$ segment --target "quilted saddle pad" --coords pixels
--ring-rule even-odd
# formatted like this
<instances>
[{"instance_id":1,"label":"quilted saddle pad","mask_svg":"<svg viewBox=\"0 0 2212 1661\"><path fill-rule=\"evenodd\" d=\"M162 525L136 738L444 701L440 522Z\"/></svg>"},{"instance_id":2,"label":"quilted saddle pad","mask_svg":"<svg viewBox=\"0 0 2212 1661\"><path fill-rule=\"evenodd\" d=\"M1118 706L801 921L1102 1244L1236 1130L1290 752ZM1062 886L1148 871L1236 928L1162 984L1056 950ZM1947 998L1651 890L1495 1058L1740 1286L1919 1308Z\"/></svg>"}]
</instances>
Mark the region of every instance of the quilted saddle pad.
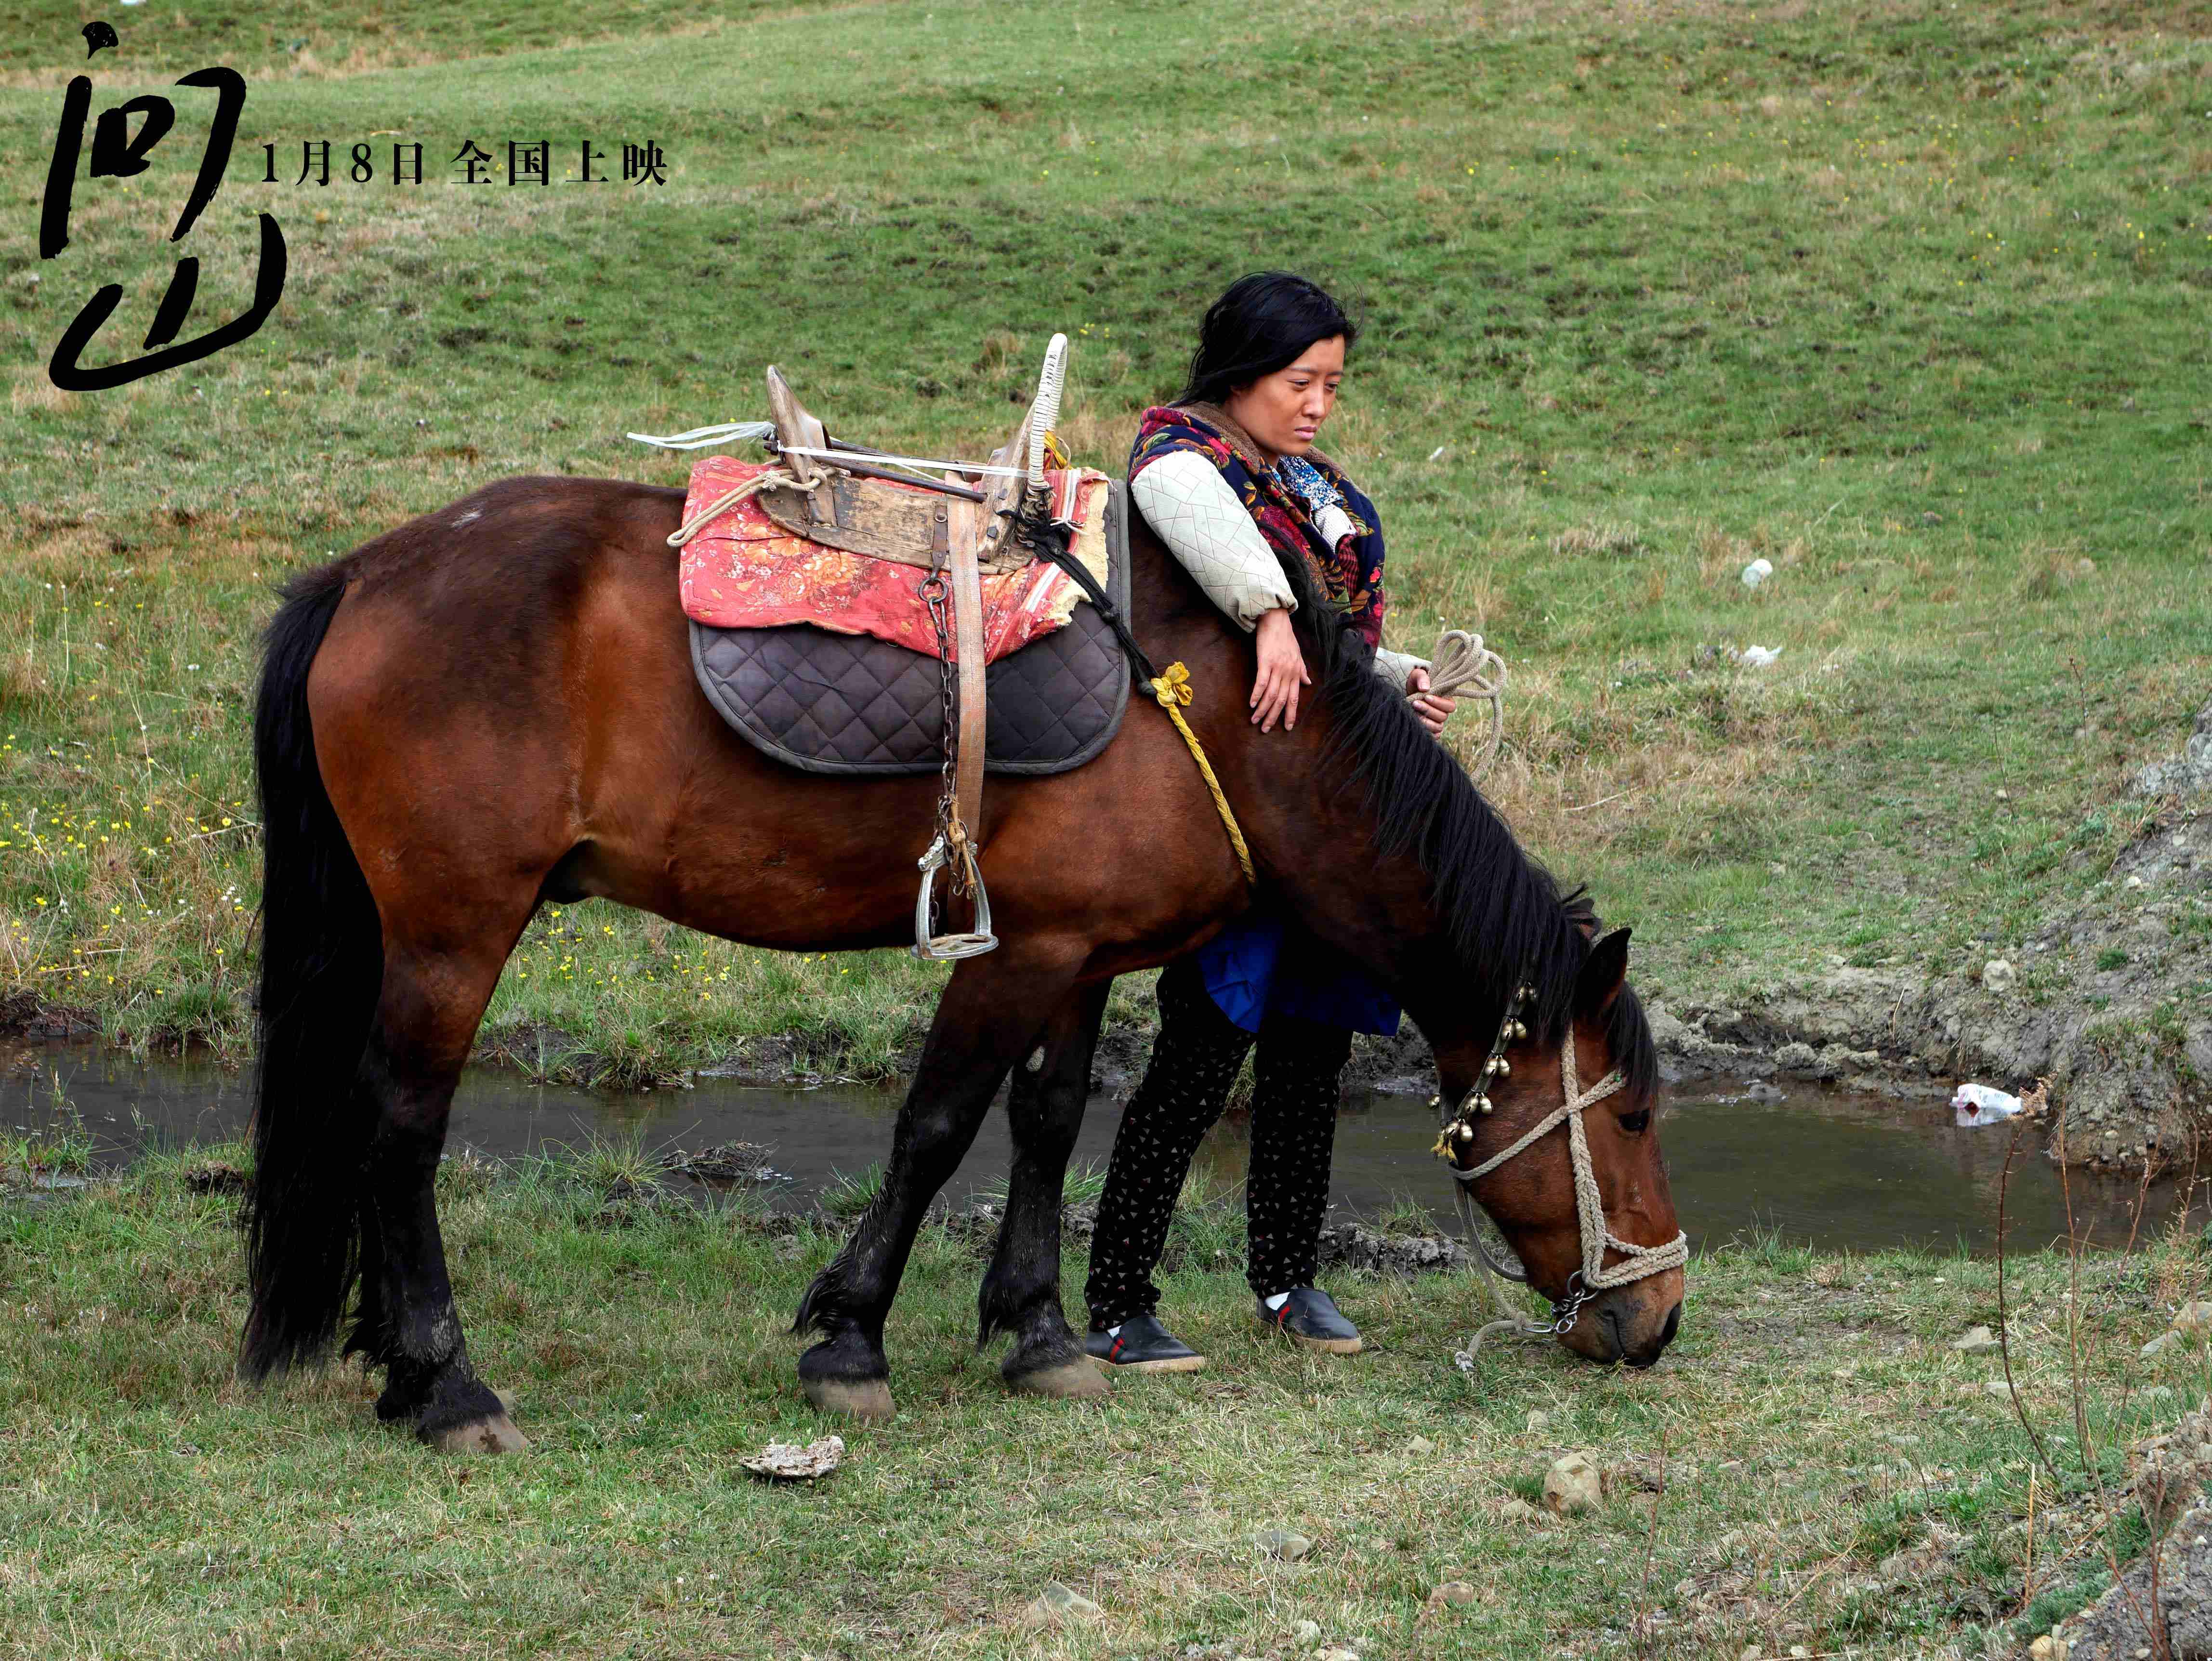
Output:
<instances>
[{"instance_id":1,"label":"quilted saddle pad","mask_svg":"<svg viewBox=\"0 0 2212 1661\"><path fill-rule=\"evenodd\" d=\"M805 624L760 628L719 628L690 622L694 671L707 697L735 730L763 752L800 770L825 774L891 776L933 773L940 767L943 719L937 658L868 635L841 633ZM1066 770L1094 758L1115 734L1127 704L1130 668L1109 626L1087 601L1077 604L1067 624L990 662L987 668L987 772L1002 775L1044 775ZM1114 480L1104 517L1107 594L1125 616L1128 604L1127 499L1125 484Z\"/></svg>"}]
</instances>

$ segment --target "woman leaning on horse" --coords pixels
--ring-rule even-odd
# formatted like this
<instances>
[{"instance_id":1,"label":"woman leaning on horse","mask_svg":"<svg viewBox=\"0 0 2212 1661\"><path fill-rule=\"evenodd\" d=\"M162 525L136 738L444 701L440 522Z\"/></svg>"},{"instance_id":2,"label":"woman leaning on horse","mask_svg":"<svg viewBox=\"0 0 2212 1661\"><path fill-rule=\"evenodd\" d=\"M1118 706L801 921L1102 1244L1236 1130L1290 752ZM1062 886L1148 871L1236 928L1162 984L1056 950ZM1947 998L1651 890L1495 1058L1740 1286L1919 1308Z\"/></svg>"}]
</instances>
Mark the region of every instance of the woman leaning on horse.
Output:
<instances>
[{"instance_id":1,"label":"woman leaning on horse","mask_svg":"<svg viewBox=\"0 0 2212 1661\"><path fill-rule=\"evenodd\" d=\"M1220 1115L1245 1056L1256 1049L1247 1196L1250 1281L1258 1319L1316 1349L1347 1354L1361 1348L1358 1332L1315 1282L1319 1232L1326 1209L1340 1080L1355 1031L1395 1033L1400 1008L1382 986L1324 949L1283 910L1260 907L1164 971L1158 982L1159 1029L1150 1064L1118 1134L1099 1214L1088 1284L1089 1353L1117 1371L1195 1371L1205 1360L1162 1324L1151 1279L1197 1144ZM1427 663L1382 647L1383 538L1376 507L1314 443L1332 411L1356 328L1337 301L1312 283L1286 272L1258 272L1238 280L1206 312L1188 384L1172 405L1146 411L1128 463L1131 496L1149 525L1227 618L1255 635L1258 667L1248 703L1261 732L1296 727L1301 689L1311 683L1291 617L1298 604L1284 562L1301 567L1343 630L1436 734L1454 709L1452 700L1429 696Z\"/></svg>"},{"instance_id":2,"label":"woman leaning on horse","mask_svg":"<svg viewBox=\"0 0 2212 1661\"><path fill-rule=\"evenodd\" d=\"M439 1220L435 1180L454 1088L508 956L541 906L599 899L773 951L866 950L900 940L912 922L914 837L941 788L933 777L853 780L787 768L734 734L697 690L670 538L683 523L683 490L558 476L499 480L294 579L270 631L254 720L264 866L253 1169L246 1242L252 1300L240 1352L247 1378L318 1362L339 1342L383 1374L379 1416L460 1452L520 1448L524 1439L471 1355ZM1553 1309L1559 1341L1593 1359L1649 1364L1679 1328L1682 1248L1652 1117L1656 1054L1627 975L1626 931L1598 938L1586 903L1561 893L1372 666L1372 508L1308 453L1355 530L1356 583L1334 544L1293 543L1297 639L1316 694L1293 731L1247 723L1229 698L1200 696L1188 716L1237 812L1259 880L1237 860L1181 733L1136 711L1089 766L994 788L984 810L1000 948L957 964L935 1009L876 1197L801 1304L800 1387L819 1408L878 1418L893 1411L884 1326L925 1214L1004 1089L1012 1147L1006 1215L978 1293L978 1334L1011 1338L1000 1372L1018 1392L1081 1396L1106 1386L1060 1305L1061 1182L1086 1103L1094 1049L1112 977L1186 958L1265 895L1399 999L1431 1042L1443 1099L1458 1104L1453 1161ZM1130 524L1131 630L1146 653L1208 689L1243 684L1252 649L1143 523ZM1292 451L1234 453L1254 486L1258 537L1328 514L1260 478ZM1288 928L1260 964L1262 1016L1314 959ZM1222 391L1258 386L1349 327L1305 335L1295 356L1250 364ZM1141 1165L1131 1144L1117 1161L1121 1191ZM1309 445L1327 403L1291 425Z\"/></svg>"}]
</instances>

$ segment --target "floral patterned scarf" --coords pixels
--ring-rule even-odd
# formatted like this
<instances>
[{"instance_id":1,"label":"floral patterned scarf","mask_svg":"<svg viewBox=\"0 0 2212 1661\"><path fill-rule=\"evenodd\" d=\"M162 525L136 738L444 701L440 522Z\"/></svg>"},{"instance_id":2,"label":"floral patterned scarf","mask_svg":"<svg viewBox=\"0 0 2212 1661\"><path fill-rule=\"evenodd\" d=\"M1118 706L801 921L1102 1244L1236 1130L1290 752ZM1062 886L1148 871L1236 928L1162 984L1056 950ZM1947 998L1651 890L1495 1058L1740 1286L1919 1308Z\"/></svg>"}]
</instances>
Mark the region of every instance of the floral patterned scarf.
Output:
<instances>
[{"instance_id":1,"label":"floral patterned scarf","mask_svg":"<svg viewBox=\"0 0 2212 1661\"><path fill-rule=\"evenodd\" d=\"M1159 455L1186 449L1206 455L1230 484L1279 557L1301 563L1344 624L1373 648L1380 645L1386 605L1382 575L1384 546L1376 509L1336 465L1316 450L1289 470L1296 480L1263 461L1256 445L1215 405L1151 407L1144 412L1127 469L1132 479ZM1352 520L1354 529L1331 548L1315 527L1314 516L1334 495Z\"/></svg>"}]
</instances>

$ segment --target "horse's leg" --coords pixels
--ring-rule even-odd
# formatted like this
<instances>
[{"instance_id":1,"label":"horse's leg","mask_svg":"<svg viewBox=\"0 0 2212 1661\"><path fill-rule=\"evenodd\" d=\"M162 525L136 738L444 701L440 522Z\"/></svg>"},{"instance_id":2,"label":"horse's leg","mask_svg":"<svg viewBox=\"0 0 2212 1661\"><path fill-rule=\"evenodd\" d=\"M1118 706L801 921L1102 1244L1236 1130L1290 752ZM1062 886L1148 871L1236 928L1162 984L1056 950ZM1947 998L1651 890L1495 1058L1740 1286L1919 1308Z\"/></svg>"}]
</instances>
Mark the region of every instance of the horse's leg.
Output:
<instances>
[{"instance_id":1,"label":"horse's leg","mask_svg":"<svg viewBox=\"0 0 2212 1661\"><path fill-rule=\"evenodd\" d=\"M1078 989L1050 1024L1039 1047L1016 1073L1007 1104L1013 1145L1006 1207L993 1260L979 1292L979 1347L998 1331L1011 1333L1014 1342L1000 1369L1008 1386L1018 1392L1084 1398L1106 1394L1105 1378L1088 1357L1064 1317L1060 1298L1060 1220L1066 1169L1085 1109L1097 1038L1111 980Z\"/></svg>"},{"instance_id":2,"label":"horse's leg","mask_svg":"<svg viewBox=\"0 0 2212 1661\"><path fill-rule=\"evenodd\" d=\"M422 1439L448 1451L509 1451L528 1445L492 1391L477 1378L470 1361L449 1280L433 1192L453 1092L499 972L501 963L400 949L388 950L377 1015L356 1082L375 1123L363 1170L363 1256L359 1318L346 1348L386 1369L386 1384L376 1409L381 1420L410 1422Z\"/></svg>"},{"instance_id":3,"label":"horse's leg","mask_svg":"<svg viewBox=\"0 0 2212 1661\"><path fill-rule=\"evenodd\" d=\"M1007 941L994 952L959 964L939 1003L918 1069L898 1116L890 1160L880 1189L836 1259L817 1277L800 1304L793 1329L823 1335L799 1361L799 1380L809 1400L820 1408L866 1419L889 1418L894 1410L882 1341L884 1322L927 1206L964 1156L1000 1084L1013 1063L1029 1050L1072 989L1079 954Z\"/></svg>"}]
</instances>

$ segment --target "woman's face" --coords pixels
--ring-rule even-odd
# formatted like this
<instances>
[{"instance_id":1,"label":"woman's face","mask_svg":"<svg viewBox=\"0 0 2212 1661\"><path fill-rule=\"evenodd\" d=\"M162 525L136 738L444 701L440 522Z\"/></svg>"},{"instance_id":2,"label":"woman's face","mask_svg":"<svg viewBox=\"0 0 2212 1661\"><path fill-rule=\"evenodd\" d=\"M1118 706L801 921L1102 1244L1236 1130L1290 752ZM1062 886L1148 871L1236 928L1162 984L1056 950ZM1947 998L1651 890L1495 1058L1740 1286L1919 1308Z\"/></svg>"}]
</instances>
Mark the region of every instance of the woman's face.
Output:
<instances>
[{"instance_id":1,"label":"woman's face","mask_svg":"<svg viewBox=\"0 0 2212 1661\"><path fill-rule=\"evenodd\" d=\"M1223 408L1272 458L1303 455L1312 448L1320 429L1330 415L1344 370L1346 342L1340 335L1311 344L1291 364L1231 393Z\"/></svg>"}]
</instances>

